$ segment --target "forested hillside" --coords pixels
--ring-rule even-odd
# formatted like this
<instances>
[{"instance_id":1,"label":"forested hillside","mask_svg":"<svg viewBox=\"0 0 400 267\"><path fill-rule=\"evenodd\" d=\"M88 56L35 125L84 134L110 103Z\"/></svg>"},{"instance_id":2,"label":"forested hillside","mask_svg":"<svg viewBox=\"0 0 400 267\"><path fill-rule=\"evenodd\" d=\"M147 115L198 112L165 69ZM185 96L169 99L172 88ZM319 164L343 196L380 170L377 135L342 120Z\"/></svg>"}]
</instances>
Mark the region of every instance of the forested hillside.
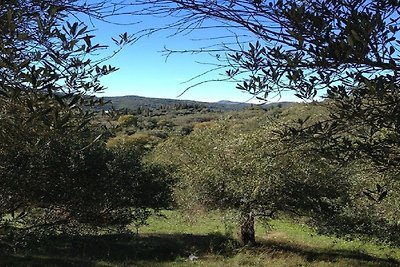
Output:
<instances>
[{"instance_id":1,"label":"forested hillside","mask_svg":"<svg viewBox=\"0 0 400 267\"><path fill-rule=\"evenodd\" d=\"M209 102L205 102L186 100L180 100L157 98L153 98L136 96L132 96L110 97L105 97L104 100L112 102L105 106L108 108L113 107L116 109L123 109L134 110L139 108L144 109L146 108L151 109L161 109L174 108L176 109L187 108L206 109L214 111L219 111L240 110L249 107L253 105L263 106L263 108L268 108L274 106L283 106L290 105L290 102L269 103L261 104L255 104L235 102L221 100L221 101L211 103Z\"/></svg>"},{"instance_id":2,"label":"forested hillside","mask_svg":"<svg viewBox=\"0 0 400 267\"><path fill-rule=\"evenodd\" d=\"M106 100L111 101L104 109L111 119L109 123L115 127L119 127L119 134L124 133L130 135L137 132L148 133L164 138L172 134L187 134L191 132L195 124L220 119L227 116L240 117L253 116L251 110L267 111L276 108L278 109L295 104L290 102L278 103L272 103L260 105L237 103L226 104L210 103L191 101L184 101L164 99L159 99L131 96L118 98L109 98ZM104 117L99 120L104 122ZM124 104L121 107L121 100ZM113 109L108 109L113 106Z\"/></svg>"}]
</instances>

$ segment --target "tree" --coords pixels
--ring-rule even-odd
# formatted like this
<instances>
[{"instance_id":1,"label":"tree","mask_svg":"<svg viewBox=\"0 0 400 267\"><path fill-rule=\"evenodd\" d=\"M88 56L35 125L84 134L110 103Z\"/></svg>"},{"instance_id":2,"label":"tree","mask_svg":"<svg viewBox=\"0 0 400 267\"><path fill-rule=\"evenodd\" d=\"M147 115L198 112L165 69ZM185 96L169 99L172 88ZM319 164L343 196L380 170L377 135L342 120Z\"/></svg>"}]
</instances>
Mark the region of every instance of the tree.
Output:
<instances>
[{"instance_id":1,"label":"tree","mask_svg":"<svg viewBox=\"0 0 400 267\"><path fill-rule=\"evenodd\" d=\"M338 168L325 159L321 159L306 146L286 148L274 131L279 129L276 121L267 120L270 127L262 130L258 129L244 130L232 121L209 123L203 127L197 126L192 133L186 136L168 140L156 149L156 160L172 167L172 172L177 180L177 186L175 192L176 201L183 207L191 209L200 205L208 209L231 210L237 211L239 215L238 221L240 226L239 238L242 245L255 244L255 234L254 221L256 217L270 217L278 212L292 212L304 214L316 218L326 218L337 213L341 206L345 206L348 196L349 182Z\"/></svg>"},{"instance_id":2,"label":"tree","mask_svg":"<svg viewBox=\"0 0 400 267\"><path fill-rule=\"evenodd\" d=\"M115 71L115 67L103 65L104 59L95 60L96 53L105 46L93 42L94 36L85 24L77 22L71 24L69 18L80 13L101 18L103 7L100 2L92 5L81 4L74 0L53 0L49 1L21 0L2 1L0 9L0 99L0 219L3 226L12 226L18 229L30 230L56 228L61 225L124 226L136 218L132 209L143 209L165 207L168 200L169 181L162 182L157 175L163 171L141 164L144 153L137 151L108 150L104 144L110 133L95 121L95 107L102 104L102 100L93 95L105 89L100 85L100 78ZM116 42L119 48L131 41L126 34L122 34ZM155 198L143 198L141 192Z\"/></svg>"},{"instance_id":3,"label":"tree","mask_svg":"<svg viewBox=\"0 0 400 267\"><path fill-rule=\"evenodd\" d=\"M247 110L231 114L222 120L196 124L192 132L187 136L170 138L156 147L154 161L165 164L177 181L173 194L178 207L191 213L198 208L225 211L236 211L239 228L239 239L242 244L252 244L255 240L254 222L256 218L278 217L283 214L298 218L310 225L321 233L341 236L363 238L377 238L377 240L398 245L398 202L399 198L398 185L389 175L383 175L369 162L359 158L347 164L316 153L314 143L299 143L277 134L288 126L302 123L305 128L330 115L324 102L312 104L297 104L281 110L272 109L268 111ZM380 197L386 189L391 198ZM391 189L385 186L380 185L391 185Z\"/></svg>"},{"instance_id":4,"label":"tree","mask_svg":"<svg viewBox=\"0 0 400 267\"><path fill-rule=\"evenodd\" d=\"M137 127L137 123L138 119L134 115L128 114L130 115L121 115L118 119L118 126L123 127Z\"/></svg>"},{"instance_id":5,"label":"tree","mask_svg":"<svg viewBox=\"0 0 400 267\"><path fill-rule=\"evenodd\" d=\"M152 214L162 209L170 208L172 203L172 189L174 181L165 168L157 164L145 160L144 158L151 149L155 140L150 138L147 140L138 138L136 146L133 141L123 144L115 144L108 148L113 156L111 161L107 162L109 174L108 190L102 191L111 193L110 199L115 199L121 202L116 206L120 211L124 211L128 216L125 224L134 224L137 230L146 223L148 217Z\"/></svg>"},{"instance_id":6,"label":"tree","mask_svg":"<svg viewBox=\"0 0 400 267\"><path fill-rule=\"evenodd\" d=\"M218 60L216 70L226 69L227 80L238 81L237 88L248 92L262 99L289 91L304 99L311 99L322 95L332 101L331 117L327 121L319 123L301 135L311 137L317 135L324 138L324 150L336 151L336 158L368 157L376 163L379 168L392 172L393 177L398 177L396 165L399 159L399 97L399 41L400 1L334 0L305 1L285 0L264 1L242 0L226 1L180 0L135 1L137 9L131 12L137 14L148 14L167 15L177 19L164 27L176 29L178 33L225 27L232 36L223 35L210 40L224 40L214 46L191 48L181 51L167 50L167 54L176 53L211 53ZM297 132L306 130L298 127Z\"/></svg>"},{"instance_id":7,"label":"tree","mask_svg":"<svg viewBox=\"0 0 400 267\"><path fill-rule=\"evenodd\" d=\"M167 56L176 53L207 53L214 56L216 64L214 70L226 69L226 80L237 82L237 88L248 92L262 99L291 92L302 99L311 100L322 96L329 110L329 116L310 124L300 120L278 130L288 144L303 146L307 144L319 157L328 158L331 164L353 165L361 162L389 179L384 184L378 183L375 187L364 188L364 192L352 193L371 202L366 210L372 212L387 197L396 195L400 173L397 166L400 158L399 114L400 86L399 64L400 60L399 39L400 1L334 0L305 1L285 0L260 1L238 0L231 1L179 0L154 0L135 2L145 8L139 8L132 13L166 15L177 19L164 27L176 29L176 34L216 28L229 30L219 36L210 36L209 41L216 40L215 46L209 44L205 47L187 48L182 51L166 49ZM384 214L370 216L365 212L357 218L350 214L362 214L353 206L346 216L331 217L331 221L344 229L357 228L354 222L359 222L363 225L385 225ZM381 234L387 233L385 229L377 227ZM364 172L359 171L366 177L377 180Z\"/></svg>"},{"instance_id":8,"label":"tree","mask_svg":"<svg viewBox=\"0 0 400 267\"><path fill-rule=\"evenodd\" d=\"M343 85L353 87L379 75L390 75L395 82L397 78L395 71L398 71L397 33L400 29L397 27L399 1L350 1L346 0L294 1L250 1L246 0L226 1L197 1L153 0L136 3L145 7L135 12L139 14L167 14L178 19L166 26L179 28L179 32L201 29L204 23L209 20L220 21L215 27L226 26L234 33L241 32L237 36L239 46L221 47L221 51L226 51L226 67L232 68L226 73L233 77L240 75L244 71L250 73L249 79L238 88L266 97L271 92L290 90L297 92L300 97L309 98L316 95L316 90L339 88ZM243 35L258 40L250 45L248 50L242 46L241 39ZM212 26L204 25L206 30ZM337 87L337 81L343 83ZM186 51L191 52L189 47ZM210 51L198 49L205 52Z\"/></svg>"}]
</instances>

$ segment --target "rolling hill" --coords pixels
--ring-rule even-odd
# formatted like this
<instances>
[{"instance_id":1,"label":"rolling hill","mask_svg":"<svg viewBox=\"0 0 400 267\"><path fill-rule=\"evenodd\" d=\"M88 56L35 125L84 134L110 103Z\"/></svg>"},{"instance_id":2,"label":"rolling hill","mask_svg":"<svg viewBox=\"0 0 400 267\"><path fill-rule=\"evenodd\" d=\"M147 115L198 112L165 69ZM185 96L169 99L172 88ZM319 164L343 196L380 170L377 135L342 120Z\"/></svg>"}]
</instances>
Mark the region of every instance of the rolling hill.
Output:
<instances>
[{"instance_id":1,"label":"rolling hill","mask_svg":"<svg viewBox=\"0 0 400 267\"><path fill-rule=\"evenodd\" d=\"M188 100L181 100L158 98L154 98L131 95L128 96L104 97L104 99L112 103L105 106L110 109L112 105L116 109L132 109L142 108L157 109L163 107L180 106L184 105L193 106L198 106L210 109L211 110L229 111L230 110L240 110L251 106L255 104L222 100L218 102L204 102ZM278 103L270 103L259 105L267 108L274 106L286 106L291 104L291 102L280 102Z\"/></svg>"}]
</instances>

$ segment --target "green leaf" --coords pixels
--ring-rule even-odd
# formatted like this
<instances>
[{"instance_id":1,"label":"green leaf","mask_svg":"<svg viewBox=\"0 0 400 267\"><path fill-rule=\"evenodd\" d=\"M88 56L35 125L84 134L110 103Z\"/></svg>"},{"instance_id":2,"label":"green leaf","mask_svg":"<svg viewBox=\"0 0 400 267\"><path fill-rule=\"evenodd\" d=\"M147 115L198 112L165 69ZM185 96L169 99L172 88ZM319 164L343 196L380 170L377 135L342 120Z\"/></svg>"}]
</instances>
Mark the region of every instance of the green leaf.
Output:
<instances>
[{"instance_id":1,"label":"green leaf","mask_svg":"<svg viewBox=\"0 0 400 267\"><path fill-rule=\"evenodd\" d=\"M355 30L351 30L352 37L357 41L361 41L361 39L359 35Z\"/></svg>"},{"instance_id":2,"label":"green leaf","mask_svg":"<svg viewBox=\"0 0 400 267\"><path fill-rule=\"evenodd\" d=\"M69 29L69 34L70 32L71 36L76 36L77 26L78 28L78 22L75 22Z\"/></svg>"},{"instance_id":3,"label":"green leaf","mask_svg":"<svg viewBox=\"0 0 400 267\"><path fill-rule=\"evenodd\" d=\"M96 36L92 35L86 35L86 36L82 38L85 42L88 47L91 47L91 39Z\"/></svg>"},{"instance_id":4,"label":"green leaf","mask_svg":"<svg viewBox=\"0 0 400 267\"><path fill-rule=\"evenodd\" d=\"M77 36L79 36L86 32L88 28L89 27L85 26L81 28L77 34Z\"/></svg>"},{"instance_id":5,"label":"green leaf","mask_svg":"<svg viewBox=\"0 0 400 267\"><path fill-rule=\"evenodd\" d=\"M73 99L71 101L68 106L71 107L75 105L81 98L81 96L79 95L75 95Z\"/></svg>"}]
</instances>

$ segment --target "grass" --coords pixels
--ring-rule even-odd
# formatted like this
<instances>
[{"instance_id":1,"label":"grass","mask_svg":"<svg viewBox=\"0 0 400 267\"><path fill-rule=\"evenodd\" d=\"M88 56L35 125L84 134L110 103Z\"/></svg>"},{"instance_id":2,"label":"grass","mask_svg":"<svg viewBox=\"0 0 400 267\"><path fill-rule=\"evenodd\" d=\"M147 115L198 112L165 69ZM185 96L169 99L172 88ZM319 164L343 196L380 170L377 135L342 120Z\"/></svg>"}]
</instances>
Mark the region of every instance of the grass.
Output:
<instances>
[{"instance_id":1,"label":"grass","mask_svg":"<svg viewBox=\"0 0 400 267\"><path fill-rule=\"evenodd\" d=\"M175 211L164 211L166 218L152 217L149 221L149 225L141 228L139 235L131 234L107 235L64 236L50 236L33 245L13 251L8 251L3 248L0 252L0 266L177 266L400 266L400 249L377 245L370 242L350 241L315 234L311 229L300 223L296 224L287 220L275 220L271 222L271 228L264 227L261 223L257 223L257 237L258 245L254 247L240 248L236 241L234 214L223 217L219 213L195 214L188 216ZM190 255L198 257L194 260L189 259Z\"/></svg>"}]
</instances>

